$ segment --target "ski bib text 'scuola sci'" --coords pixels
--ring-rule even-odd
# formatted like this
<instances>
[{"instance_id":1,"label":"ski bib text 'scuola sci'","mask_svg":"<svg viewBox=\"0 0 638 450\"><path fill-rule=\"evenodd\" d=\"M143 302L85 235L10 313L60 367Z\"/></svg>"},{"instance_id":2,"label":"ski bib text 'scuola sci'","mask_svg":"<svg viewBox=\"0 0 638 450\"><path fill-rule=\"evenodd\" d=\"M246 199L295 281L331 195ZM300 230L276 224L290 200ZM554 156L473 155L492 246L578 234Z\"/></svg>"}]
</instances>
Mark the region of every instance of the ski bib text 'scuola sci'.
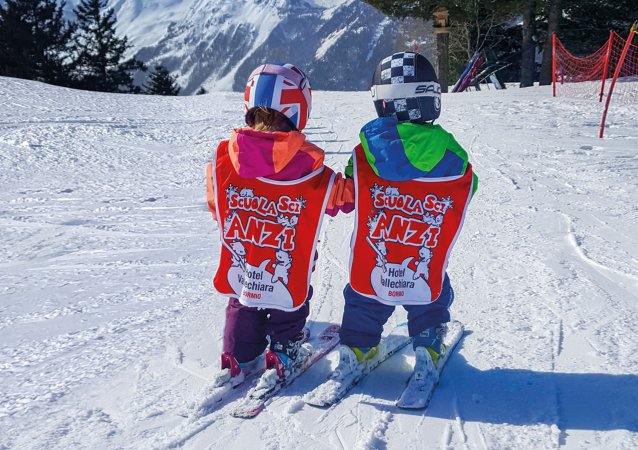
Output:
<instances>
[{"instance_id":1,"label":"ski bib text 'scuola sci'","mask_svg":"<svg viewBox=\"0 0 638 450\"><path fill-rule=\"evenodd\" d=\"M216 208L222 246L220 263L214 279L214 286L220 293L237 298L246 306L278 309L292 311L302 306L308 294L314 252L321 223L335 175L333 171L325 166L300 179L292 181L276 181L263 178L248 179L240 177L230 160L227 142L222 142L217 150L215 159L208 169L207 180L214 183L216 196Z\"/></svg>"},{"instance_id":2,"label":"ski bib text 'scuola sci'","mask_svg":"<svg viewBox=\"0 0 638 450\"><path fill-rule=\"evenodd\" d=\"M356 190L357 215L352 242L350 270L352 288L359 293L390 305L429 303L436 300L440 294L449 254L461 229L467 206L471 197L473 180L471 164L462 176L439 178L422 178L406 181L388 181L378 176L367 161L363 148L359 145L355 150L354 171Z\"/></svg>"}]
</instances>

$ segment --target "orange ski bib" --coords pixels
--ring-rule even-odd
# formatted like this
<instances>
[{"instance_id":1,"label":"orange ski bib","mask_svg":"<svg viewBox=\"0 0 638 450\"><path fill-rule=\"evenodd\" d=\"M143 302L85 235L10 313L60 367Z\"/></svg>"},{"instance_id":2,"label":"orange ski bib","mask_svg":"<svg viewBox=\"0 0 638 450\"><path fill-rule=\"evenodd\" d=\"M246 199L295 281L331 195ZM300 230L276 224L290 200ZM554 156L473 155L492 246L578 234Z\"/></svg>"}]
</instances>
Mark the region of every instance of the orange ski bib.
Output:
<instances>
[{"instance_id":1,"label":"orange ski bib","mask_svg":"<svg viewBox=\"0 0 638 450\"><path fill-rule=\"evenodd\" d=\"M473 180L471 164L463 176L440 178L425 178L396 182L386 180L377 176L367 161L362 145L357 145L354 154L354 174L356 190L356 217L350 264L350 283L355 291L389 305L408 305L423 304L436 301L440 294L450 252L462 227L466 209L471 196Z\"/></svg>"},{"instance_id":2,"label":"orange ski bib","mask_svg":"<svg viewBox=\"0 0 638 450\"><path fill-rule=\"evenodd\" d=\"M300 179L289 181L275 181L262 178L246 179L239 176L230 160L227 141L223 141L219 147L207 178L212 177L216 198L216 210L222 245L219 267L214 278L214 286L220 293L237 298L244 305L253 307L272 308L288 311L296 310L304 304L308 293L316 244L323 216L335 175L333 171L325 166Z\"/></svg>"}]
</instances>

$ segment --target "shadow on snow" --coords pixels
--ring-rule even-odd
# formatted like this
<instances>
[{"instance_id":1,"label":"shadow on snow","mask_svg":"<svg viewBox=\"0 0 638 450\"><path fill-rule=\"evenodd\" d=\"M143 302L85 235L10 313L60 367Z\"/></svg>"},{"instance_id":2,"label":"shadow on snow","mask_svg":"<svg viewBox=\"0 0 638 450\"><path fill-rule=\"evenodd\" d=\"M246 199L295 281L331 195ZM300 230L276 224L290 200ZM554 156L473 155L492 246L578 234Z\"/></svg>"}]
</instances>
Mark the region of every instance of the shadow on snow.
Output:
<instances>
[{"instance_id":1,"label":"shadow on snow","mask_svg":"<svg viewBox=\"0 0 638 450\"><path fill-rule=\"evenodd\" d=\"M440 407L450 401L441 398L441 394L456 397L458 402L458 412L462 420L489 423L518 425L555 424L562 430L577 429L602 431L621 429L638 432L638 415L635 408L638 403L638 374L576 373L540 372L524 369L507 369L497 368L483 371L469 365L462 355L455 354L449 361L441 380L440 390L435 394L427 415L438 417L450 417L450 407Z\"/></svg>"}]
</instances>

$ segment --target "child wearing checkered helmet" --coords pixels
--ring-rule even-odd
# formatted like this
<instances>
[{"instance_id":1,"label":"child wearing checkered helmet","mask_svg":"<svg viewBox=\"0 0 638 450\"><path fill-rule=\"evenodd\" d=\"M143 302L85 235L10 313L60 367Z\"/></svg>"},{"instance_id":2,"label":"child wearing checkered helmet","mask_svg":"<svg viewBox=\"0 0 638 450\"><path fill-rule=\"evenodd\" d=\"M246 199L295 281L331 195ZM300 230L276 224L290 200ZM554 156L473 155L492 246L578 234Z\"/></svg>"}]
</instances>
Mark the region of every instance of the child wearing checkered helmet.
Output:
<instances>
[{"instance_id":1,"label":"child wearing checkered helmet","mask_svg":"<svg viewBox=\"0 0 638 450\"><path fill-rule=\"evenodd\" d=\"M385 58L379 63L374 73L371 91L375 108L379 117L394 117L400 122L424 123L433 121L439 117L441 108L441 91L434 68L424 56L413 52L399 52Z\"/></svg>"},{"instance_id":2,"label":"child wearing checkered helmet","mask_svg":"<svg viewBox=\"0 0 638 450\"><path fill-rule=\"evenodd\" d=\"M441 90L433 67L425 57L415 52L398 52L381 60L374 74L371 92L378 117L363 126L360 132L360 143L355 149L346 169L346 176L352 178L355 186L355 226L351 242L350 279L344 290L345 304L340 334L339 361L333 377L363 369L368 362L374 359L384 326L396 307L403 306L408 312L408 329L416 355L414 379L433 371L445 348L443 341L454 295L446 269L450 252L461 229L467 206L478 185L466 152L450 133L434 123L441 111Z\"/></svg>"}]
</instances>

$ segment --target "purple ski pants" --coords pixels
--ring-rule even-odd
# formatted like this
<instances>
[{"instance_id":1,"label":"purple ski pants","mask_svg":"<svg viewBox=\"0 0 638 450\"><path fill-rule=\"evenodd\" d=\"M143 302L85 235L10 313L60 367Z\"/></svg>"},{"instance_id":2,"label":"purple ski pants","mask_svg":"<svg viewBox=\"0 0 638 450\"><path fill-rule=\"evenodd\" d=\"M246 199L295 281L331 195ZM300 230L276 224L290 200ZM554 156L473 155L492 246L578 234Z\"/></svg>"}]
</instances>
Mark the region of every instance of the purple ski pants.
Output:
<instances>
[{"instance_id":1,"label":"purple ski pants","mask_svg":"<svg viewBox=\"0 0 638 450\"><path fill-rule=\"evenodd\" d=\"M260 355L266 348L268 344L267 336L270 337L271 348L277 343L281 343L285 348L289 342L297 340L302 332L309 314L309 302L313 293L312 286L310 286L307 299L303 306L296 311L290 312L269 308L248 307L243 305L235 298L231 298L226 308L226 320L223 346L224 352L229 352L241 363L251 361Z\"/></svg>"}]
</instances>

